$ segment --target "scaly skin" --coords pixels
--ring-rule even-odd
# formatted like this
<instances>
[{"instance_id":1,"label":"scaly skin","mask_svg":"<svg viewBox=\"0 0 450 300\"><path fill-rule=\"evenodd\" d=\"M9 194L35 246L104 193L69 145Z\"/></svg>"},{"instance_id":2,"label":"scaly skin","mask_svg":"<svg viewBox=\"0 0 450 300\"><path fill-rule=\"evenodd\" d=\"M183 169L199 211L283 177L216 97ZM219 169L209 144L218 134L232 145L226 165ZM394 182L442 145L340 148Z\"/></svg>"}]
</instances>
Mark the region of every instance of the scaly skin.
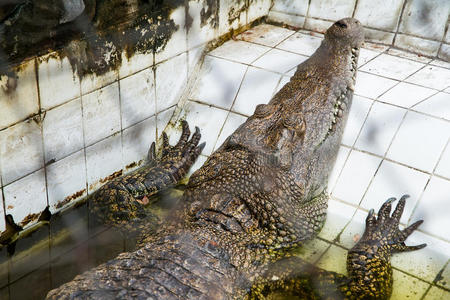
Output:
<instances>
[{"instance_id":1,"label":"scaly skin","mask_svg":"<svg viewBox=\"0 0 450 300\"><path fill-rule=\"evenodd\" d=\"M72 281L50 292L47 298L54 299L141 298L164 299L223 299L272 296L274 292L283 291L306 298L332 297L369 298L375 294L381 298L388 297L392 286L388 258L396 244L401 245L409 232L397 232L399 211L391 219L369 215L368 228L362 239L349 254L349 277L318 269L299 259L290 256L290 250L317 235L325 221L327 204L326 184L336 157L351 102L358 52L363 40L362 26L356 19L339 20L329 28L319 49L306 61L299 66L294 76L267 105L258 105L253 116L240 126L190 179L178 209L153 232L150 228L144 234L138 251L126 253L77 277ZM381 211L380 216L385 215L386 208ZM129 201L118 197L119 201Z\"/></svg>"}]
</instances>

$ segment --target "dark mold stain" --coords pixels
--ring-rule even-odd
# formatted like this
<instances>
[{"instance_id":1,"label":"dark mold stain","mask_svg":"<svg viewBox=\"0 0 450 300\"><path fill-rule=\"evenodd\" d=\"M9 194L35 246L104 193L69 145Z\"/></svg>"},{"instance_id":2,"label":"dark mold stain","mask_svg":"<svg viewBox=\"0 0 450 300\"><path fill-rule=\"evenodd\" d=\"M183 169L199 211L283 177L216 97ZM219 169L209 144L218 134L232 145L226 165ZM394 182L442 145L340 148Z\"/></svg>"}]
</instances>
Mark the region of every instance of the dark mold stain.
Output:
<instances>
[{"instance_id":1,"label":"dark mold stain","mask_svg":"<svg viewBox=\"0 0 450 300\"><path fill-rule=\"evenodd\" d=\"M200 13L200 16L201 26L204 26L208 24L213 28L218 28L219 24L219 15L220 1L218 0L207 0L203 2L205 2L206 6L204 5Z\"/></svg>"},{"instance_id":2,"label":"dark mold stain","mask_svg":"<svg viewBox=\"0 0 450 300\"><path fill-rule=\"evenodd\" d=\"M33 213L28 215L20 222L20 226L24 227L24 226L33 221L38 219L41 213Z\"/></svg>"},{"instance_id":3,"label":"dark mold stain","mask_svg":"<svg viewBox=\"0 0 450 300\"><path fill-rule=\"evenodd\" d=\"M56 205L57 210L58 209L61 208L66 205L73 200L78 198L82 196L86 190L87 189L83 189L71 195L64 198L64 200L63 200Z\"/></svg>"},{"instance_id":4,"label":"dark mold stain","mask_svg":"<svg viewBox=\"0 0 450 300\"><path fill-rule=\"evenodd\" d=\"M106 177L99 180L99 182L103 184L113 179L122 175L123 171L122 170L118 170L120 171L117 171Z\"/></svg>"},{"instance_id":5,"label":"dark mold stain","mask_svg":"<svg viewBox=\"0 0 450 300\"><path fill-rule=\"evenodd\" d=\"M241 16L241 14L246 12L247 10L248 5L247 1L241 0L236 0L238 1L233 1L233 5L230 9L228 13L228 21L230 25L236 20L239 20Z\"/></svg>"},{"instance_id":6,"label":"dark mold stain","mask_svg":"<svg viewBox=\"0 0 450 300\"><path fill-rule=\"evenodd\" d=\"M129 58L135 53L154 53L162 50L178 27L169 17L172 11L176 8L187 5L184 0L81 0L78 5L62 0L41 0L27 1L23 0L12 4L0 4L0 74L5 74L9 72L11 67L20 63L27 58L46 54L58 50L61 57L68 57L74 69L80 77L90 73L102 74L121 66L121 54L124 50Z\"/></svg>"}]
</instances>

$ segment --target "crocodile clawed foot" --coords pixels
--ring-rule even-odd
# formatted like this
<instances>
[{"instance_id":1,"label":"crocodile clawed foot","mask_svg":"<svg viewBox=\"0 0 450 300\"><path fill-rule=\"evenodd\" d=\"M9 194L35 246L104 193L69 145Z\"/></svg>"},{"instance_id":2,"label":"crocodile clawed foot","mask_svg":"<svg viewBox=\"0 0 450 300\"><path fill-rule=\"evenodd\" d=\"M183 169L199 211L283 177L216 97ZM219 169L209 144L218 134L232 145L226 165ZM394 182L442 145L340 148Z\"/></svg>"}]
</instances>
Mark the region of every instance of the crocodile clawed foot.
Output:
<instances>
[{"instance_id":1,"label":"crocodile clawed foot","mask_svg":"<svg viewBox=\"0 0 450 300\"><path fill-rule=\"evenodd\" d=\"M374 243L379 247L383 248L391 253L417 250L425 247L427 244L423 244L412 246L406 246L405 241L424 221L420 220L414 223L403 230L399 229L400 220L405 206L406 200L410 195L403 195L399 201L393 213L391 215L392 203L397 199L393 198L389 198L381 207L378 213L378 218L374 214L374 210L371 209L366 219L366 229L359 243L365 242L368 243Z\"/></svg>"}]
</instances>

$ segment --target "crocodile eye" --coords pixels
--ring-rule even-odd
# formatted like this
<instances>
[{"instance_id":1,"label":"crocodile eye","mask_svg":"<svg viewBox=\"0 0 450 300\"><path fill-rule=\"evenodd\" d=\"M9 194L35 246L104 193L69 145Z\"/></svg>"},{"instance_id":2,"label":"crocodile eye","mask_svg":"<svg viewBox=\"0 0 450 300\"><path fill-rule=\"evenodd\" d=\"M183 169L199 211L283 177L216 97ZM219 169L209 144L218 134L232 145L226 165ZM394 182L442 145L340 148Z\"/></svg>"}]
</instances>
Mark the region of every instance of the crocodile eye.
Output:
<instances>
[{"instance_id":1,"label":"crocodile eye","mask_svg":"<svg viewBox=\"0 0 450 300\"><path fill-rule=\"evenodd\" d=\"M344 28L347 28L347 24L346 24L341 20L335 23L338 27Z\"/></svg>"},{"instance_id":2,"label":"crocodile eye","mask_svg":"<svg viewBox=\"0 0 450 300\"><path fill-rule=\"evenodd\" d=\"M264 118L269 116L275 112L277 108L271 105L259 104L258 106L257 104L254 114L257 118Z\"/></svg>"}]
</instances>

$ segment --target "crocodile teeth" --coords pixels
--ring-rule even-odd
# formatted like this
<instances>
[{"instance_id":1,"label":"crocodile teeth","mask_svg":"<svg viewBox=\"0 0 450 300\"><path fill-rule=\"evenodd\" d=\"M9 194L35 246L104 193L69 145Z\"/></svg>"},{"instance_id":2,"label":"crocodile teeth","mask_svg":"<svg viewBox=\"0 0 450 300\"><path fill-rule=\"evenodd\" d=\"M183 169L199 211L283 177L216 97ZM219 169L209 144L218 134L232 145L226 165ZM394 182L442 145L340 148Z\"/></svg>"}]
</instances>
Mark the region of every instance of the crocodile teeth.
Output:
<instances>
[{"instance_id":1,"label":"crocodile teeth","mask_svg":"<svg viewBox=\"0 0 450 300\"><path fill-rule=\"evenodd\" d=\"M340 109L337 114L338 117L342 117L343 113L342 109L341 111Z\"/></svg>"},{"instance_id":2,"label":"crocodile teeth","mask_svg":"<svg viewBox=\"0 0 450 300\"><path fill-rule=\"evenodd\" d=\"M336 123L336 118L333 116L332 122L333 124Z\"/></svg>"},{"instance_id":3,"label":"crocodile teeth","mask_svg":"<svg viewBox=\"0 0 450 300\"><path fill-rule=\"evenodd\" d=\"M358 52L357 51L357 49L356 48L352 48L351 52L354 53Z\"/></svg>"}]
</instances>

